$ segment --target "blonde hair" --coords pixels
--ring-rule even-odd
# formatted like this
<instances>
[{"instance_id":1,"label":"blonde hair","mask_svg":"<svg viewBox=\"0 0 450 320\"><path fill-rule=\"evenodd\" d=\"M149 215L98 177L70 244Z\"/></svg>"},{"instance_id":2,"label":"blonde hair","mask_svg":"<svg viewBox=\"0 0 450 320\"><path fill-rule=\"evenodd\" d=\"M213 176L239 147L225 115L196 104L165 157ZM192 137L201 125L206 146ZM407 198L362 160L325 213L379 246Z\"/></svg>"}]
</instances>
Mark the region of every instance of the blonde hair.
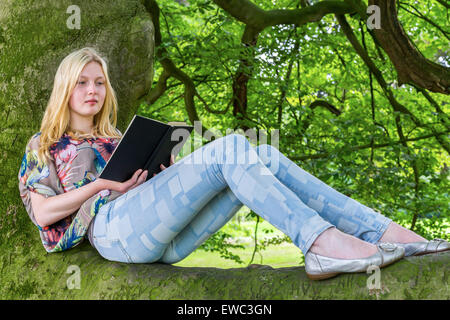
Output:
<instances>
[{"instance_id":1,"label":"blonde hair","mask_svg":"<svg viewBox=\"0 0 450 320\"><path fill-rule=\"evenodd\" d=\"M57 69L54 80L53 89L44 114L41 124L40 133L41 131L38 153L39 160L46 162L46 158L50 159L50 146L59 140L65 132L69 132L70 115L69 108L69 101L81 73L86 64L94 61L100 64L106 80L105 81L106 93L104 103L100 111L94 117L94 126L92 134L86 134L70 131L70 134L76 138L94 137L113 138L120 138L120 134L115 128L117 121L117 101L115 92L111 85L105 60L99 55L95 49L88 47L73 52L64 58Z\"/></svg>"}]
</instances>

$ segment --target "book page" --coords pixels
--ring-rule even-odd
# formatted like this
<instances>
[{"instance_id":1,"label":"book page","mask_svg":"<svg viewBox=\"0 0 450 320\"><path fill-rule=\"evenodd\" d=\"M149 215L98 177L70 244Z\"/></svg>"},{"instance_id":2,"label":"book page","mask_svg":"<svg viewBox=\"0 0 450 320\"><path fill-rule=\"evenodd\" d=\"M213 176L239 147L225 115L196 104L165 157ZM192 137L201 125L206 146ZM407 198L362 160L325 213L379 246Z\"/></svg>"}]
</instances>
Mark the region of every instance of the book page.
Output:
<instances>
[{"instance_id":1,"label":"book page","mask_svg":"<svg viewBox=\"0 0 450 320\"><path fill-rule=\"evenodd\" d=\"M185 122L169 122L166 124L170 125L175 126L185 126L188 124Z\"/></svg>"}]
</instances>

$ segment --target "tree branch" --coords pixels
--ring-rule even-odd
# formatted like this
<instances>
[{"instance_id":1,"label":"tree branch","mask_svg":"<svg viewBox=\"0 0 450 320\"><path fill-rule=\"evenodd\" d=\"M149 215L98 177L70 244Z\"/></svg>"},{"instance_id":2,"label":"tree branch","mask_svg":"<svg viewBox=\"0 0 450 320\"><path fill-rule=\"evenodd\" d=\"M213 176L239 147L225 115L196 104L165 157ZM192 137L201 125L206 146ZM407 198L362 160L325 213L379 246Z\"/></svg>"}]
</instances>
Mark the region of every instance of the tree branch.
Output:
<instances>
[{"instance_id":1,"label":"tree branch","mask_svg":"<svg viewBox=\"0 0 450 320\"><path fill-rule=\"evenodd\" d=\"M327 101L318 99L311 103L309 107L313 110L317 107L323 107L328 110L337 116L341 115L341 111ZM312 114L309 114L302 122L302 126L301 130L302 134L304 134L308 128L311 122Z\"/></svg>"},{"instance_id":2,"label":"tree branch","mask_svg":"<svg viewBox=\"0 0 450 320\"><path fill-rule=\"evenodd\" d=\"M375 77L390 103L393 108L393 110L404 114L409 116L412 121L419 127L423 127L428 129L435 133L436 133L435 127L428 125L424 124L411 112L407 108L401 104L395 99L394 95L384 79L380 70L376 66L371 59L368 54L361 45L358 40L354 34L352 29L343 15L336 15L336 17L339 22L344 33L356 52L361 58L372 73ZM434 135L443 148L450 154L450 144L445 138L438 135Z\"/></svg>"},{"instance_id":3,"label":"tree branch","mask_svg":"<svg viewBox=\"0 0 450 320\"><path fill-rule=\"evenodd\" d=\"M172 60L168 56L167 50L163 47L161 47L162 39L160 28L160 10L156 0L141 0L149 15L150 15L155 27L155 55L156 57L163 67L166 73L164 77L172 76L183 83L185 88L184 95L185 106L189 119L192 124L196 121L200 120L195 107L194 97L197 93L194 83L188 75L180 69L176 67ZM202 132L209 130L202 125Z\"/></svg>"},{"instance_id":4,"label":"tree branch","mask_svg":"<svg viewBox=\"0 0 450 320\"><path fill-rule=\"evenodd\" d=\"M439 105L431 96L425 89L414 86L416 89L416 90L420 91L425 98L435 107L436 111L440 118L440 121L448 128L446 129L450 129L450 119L448 115L441 109Z\"/></svg>"},{"instance_id":5,"label":"tree branch","mask_svg":"<svg viewBox=\"0 0 450 320\"><path fill-rule=\"evenodd\" d=\"M322 1L310 6L306 6L299 9L264 10L248 0L213 0L217 5L230 14L239 21L254 28L259 32L267 27L282 24L294 24L298 26L311 22L319 21L324 16L331 13L338 14L345 14L355 12L354 8L351 4L344 1Z\"/></svg>"},{"instance_id":6,"label":"tree branch","mask_svg":"<svg viewBox=\"0 0 450 320\"><path fill-rule=\"evenodd\" d=\"M438 25L433 21L425 16L418 10L415 7L408 4L408 6L412 7L417 13L415 13L409 10L405 7L401 5L399 7L411 14L425 21L433 26L441 32L447 39L448 40L450 40L449 36L450 34L450 32L448 32L444 30Z\"/></svg>"},{"instance_id":7,"label":"tree branch","mask_svg":"<svg viewBox=\"0 0 450 320\"><path fill-rule=\"evenodd\" d=\"M400 85L406 83L413 84L431 91L447 94L450 94L450 68L435 63L425 58L411 41L403 29L398 19L397 15L396 0L369 0L369 5L377 5L380 9L380 15L382 18L382 28L373 30L375 36L380 44L391 60L397 71L398 77L398 81Z\"/></svg>"},{"instance_id":8,"label":"tree branch","mask_svg":"<svg viewBox=\"0 0 450 320\"><path fill-rule=\"evenodd\" d=\"M436 0L437 2L444 6L448 9L450 9L450 2L447 0Z\"/></svg>"},{"instance_id":9,"label":"tree branch","mask_svg":"<svg viewBox=\"0 0 450 320\"><path fill-rule=\"evenodd\" d=\"M144 102L150 105L157 101L165 92L167 88L167 81L170 77L170 73L164 69L158 80L156 86L151 89L147 94L139 98L139 103Z\"/></svg>"},{"instance_id":10,"label":"tree branch","mask_svg":"<svg viewBox=\"0 0 450 320\"><path fill-rule=\"evenodd\" d=\"M376 144L369 143L364 145L358 146L345 147L345 152L350 152L357 151L369 148L382 148L400 144L404 142L415 141L426 139L433 137L436 137L436 135L447 135L450 131L446 130L447 131L439 132L422 136L413 138L405 138L405 140L392 141L392 142ZM297 160L302 161L306 160L315 159L327 158L331 156L331 152L321 152L323 153L318 153L310 155L291 155L288 157L292 160Z\"/></svg>"},{"instance_id":11,"label":"tree branch","mask_svg":"<svg viewBox=\"0 0 450 320\"><path fill-rule=\"evenodd\" d=\"M280 90L281 92L278 104L277 103L276 108L278 108L278 119L277 117L278 128L281 129L282 124L282 120L283 104L286 99L286 97L289 86L291 76L294 60L295 55L292 55L291 59L290 59L287 71L285 78L284 84L281 85L281 89ZM298 37L297 36L294 45L293 52L298 52L300 43ZM292 33L296 33L297 27L295 26L293 30L290 33L289 38L291 37Z\"/></svg>"}]
</instances>

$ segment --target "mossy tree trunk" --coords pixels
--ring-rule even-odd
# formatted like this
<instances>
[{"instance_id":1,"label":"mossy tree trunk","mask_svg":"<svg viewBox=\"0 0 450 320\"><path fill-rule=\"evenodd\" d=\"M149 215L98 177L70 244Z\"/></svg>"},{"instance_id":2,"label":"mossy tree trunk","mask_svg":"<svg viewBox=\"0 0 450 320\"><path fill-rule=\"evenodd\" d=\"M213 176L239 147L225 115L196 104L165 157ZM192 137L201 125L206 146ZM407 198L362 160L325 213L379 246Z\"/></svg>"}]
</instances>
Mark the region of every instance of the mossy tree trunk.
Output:
<instances>
[{"instance_id":1,"label":"mossy tree trunk","mask_svg":"<svg viewBox=\"0 0 450 320\"><path fill-rule=\"evenodd\" d=\"M77 2L80 21L79 30L74 22L76 11L67 9L75 3L67 0L51 0L45 1L25 0L21 1L9 0L1 0L0 6L0 183L2 187L0 202L0 263L2 271L0 275L0 288L13 287L16 280L12 274L25 266L33 266L32 261L45 257L46 253L41 243L38 231L30 221L19 196L17 176L27 140L35 133L39 131L40 123L53 86L54 75L59 64L65 56L71 52L86 46L95 47L108 62L110 79L118 97L119 109L118 127L123 130L138 108L137 100L150 90L153 77L154 37L154 26L148 13L139 0L118 0L113 2L89 0ZM6 292L1 292L0 299L5 297ZM63 259L60 254L54 258Z\"/></svg>"},{"instance_id":2,"label":"mossy tree trunk","mask_svg":"<svg viewBox=\"0 0 450 320\"><path fill-rule=\"evenodd\" d=\"M226 299L254 300L281 299L291 300L314 299L450 299L449 278L450 252L405 258L389 266L370 273L342 274L330 279L320 281L308 280L303 267L272 268L268 266L252 265L246 268L223 269L215 268L196 268L179 267L162 264L130 264L110 262L102 258L87 242L62 254L36 255L31 259L24 256L13 258L14 266L4 260L0 265L1 275L8 277L8 281L0 281L0 297L11 299L189 299L205 299L209 300Z\"/></svg>"}]
</instances>

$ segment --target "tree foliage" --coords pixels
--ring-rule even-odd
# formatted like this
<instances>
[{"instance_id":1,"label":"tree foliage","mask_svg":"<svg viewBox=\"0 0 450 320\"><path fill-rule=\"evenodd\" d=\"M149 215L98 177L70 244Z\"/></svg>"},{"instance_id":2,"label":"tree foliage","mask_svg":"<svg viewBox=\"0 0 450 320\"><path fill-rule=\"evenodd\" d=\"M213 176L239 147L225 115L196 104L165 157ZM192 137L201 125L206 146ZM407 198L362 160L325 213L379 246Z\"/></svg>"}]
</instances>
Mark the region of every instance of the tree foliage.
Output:
<instances>
[{"instance_id":1,"label":"tree foliage","mask_svg":"<svg viewBox=\"0 0 450 320\"><path fill-rule=\"evenodd\" d=\"M449 237L449 171L447 165L449 158L449 120L448 87L441 93L412 82L400 83L398 65L402 63L386 53L389 49L377 33L366 25L368 1L329 1L257 0L251 1L167 0L143 1L155 24L156 36L156 63L153 89L141 101L139 113L163 120L202 121L203 129L213 128L225 135L227 128L237 129L280 130L279 150L305 169L334 188L427 237ZM387 1L396 5L397 17L413 50L429 63L437 65L443 73L440 80L450 77L449 8L447 1L403 1ZM408 73L423 74L427 71L411 65ZM381 29L386 21L381 15Z\"/></svg>"}]
</instances>

